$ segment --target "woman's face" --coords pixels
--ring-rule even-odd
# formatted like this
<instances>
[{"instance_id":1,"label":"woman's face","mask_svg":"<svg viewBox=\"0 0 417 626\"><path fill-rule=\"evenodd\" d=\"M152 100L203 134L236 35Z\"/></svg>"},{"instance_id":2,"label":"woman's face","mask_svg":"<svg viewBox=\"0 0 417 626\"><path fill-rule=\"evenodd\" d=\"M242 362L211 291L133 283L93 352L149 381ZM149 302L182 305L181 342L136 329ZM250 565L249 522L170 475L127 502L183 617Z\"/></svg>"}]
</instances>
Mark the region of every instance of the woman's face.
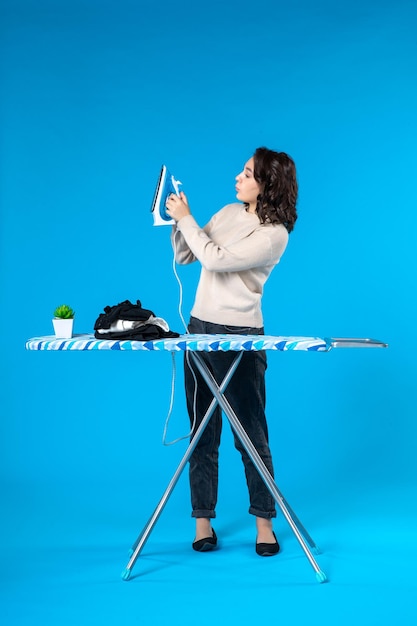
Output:
<instances>
[{"instance_id":1,"label":"woman's face","mask_svg":"<svg viewBox=\"0 0 417 626\"><path fill-rule=\"evenodd\" d=\"M261 192L261 188L254 177L254 160L252 156L245 164L243 171L236 176L236 185L235 187L237 192L236 196L241 202L249 204L249 212L255 212L258 196Z\"/></svg>"}]
</instances>

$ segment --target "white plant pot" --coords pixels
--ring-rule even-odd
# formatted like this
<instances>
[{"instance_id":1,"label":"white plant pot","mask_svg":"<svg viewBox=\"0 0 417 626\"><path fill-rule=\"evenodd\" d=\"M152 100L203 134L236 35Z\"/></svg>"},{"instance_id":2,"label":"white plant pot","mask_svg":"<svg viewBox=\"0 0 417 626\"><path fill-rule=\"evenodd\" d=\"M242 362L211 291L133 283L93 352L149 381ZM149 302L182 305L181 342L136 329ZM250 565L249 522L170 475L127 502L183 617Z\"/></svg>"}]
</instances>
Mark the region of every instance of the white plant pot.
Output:
<instances>
[{"instance_id":1,"label":"white plant pot","mask_svg":"<svg viewBox=\"0 0 417 626\"><path fill-rule=\"evenodd\" d=\"M52 322L54 327L55 335L58 338L72 338L73 332L73 327L74 319L69 319L53 318Z\"/></svg>"}]
</instances>

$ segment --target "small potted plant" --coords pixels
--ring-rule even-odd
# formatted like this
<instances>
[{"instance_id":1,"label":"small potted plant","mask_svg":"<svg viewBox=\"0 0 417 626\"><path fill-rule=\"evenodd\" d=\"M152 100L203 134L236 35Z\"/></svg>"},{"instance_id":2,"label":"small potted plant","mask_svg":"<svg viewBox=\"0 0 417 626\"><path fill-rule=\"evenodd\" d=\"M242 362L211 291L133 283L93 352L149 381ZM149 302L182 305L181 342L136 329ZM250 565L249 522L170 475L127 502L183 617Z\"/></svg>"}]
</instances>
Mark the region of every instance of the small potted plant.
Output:
<instances>
[{"instance_id":1,"label":"small potted plant","mask_svg":"<svg viewBox=\"0 0 417 626\"><path fill-rule=\"evenodd\" d=\"M71 338L73 331L73 325L75 313L71 307L65 304L57 307L54 312L53 323L56 338Z\"/></svg>"}]
</instances>

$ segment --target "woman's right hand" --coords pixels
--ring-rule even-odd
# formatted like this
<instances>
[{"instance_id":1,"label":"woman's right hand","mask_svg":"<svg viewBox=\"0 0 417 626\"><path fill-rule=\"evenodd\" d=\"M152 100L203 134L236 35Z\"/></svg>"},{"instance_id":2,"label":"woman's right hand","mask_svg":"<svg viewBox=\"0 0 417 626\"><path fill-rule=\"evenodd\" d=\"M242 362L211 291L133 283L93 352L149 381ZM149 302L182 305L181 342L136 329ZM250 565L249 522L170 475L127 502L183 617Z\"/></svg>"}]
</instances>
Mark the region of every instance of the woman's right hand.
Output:
<instances>
[{"instance_id":1,"label":"woman's right hand","mask_svg":"<svg viewBox=\"0 0 417 626\"><path fill-rule=\"evenodd\" d=\"M191 214L191 211L185 193L181 191L179 197L175 194L171 194L168 198L166 203L167 213L171 217L177 222L184 217Z\"/></svg>"}]
</instances>

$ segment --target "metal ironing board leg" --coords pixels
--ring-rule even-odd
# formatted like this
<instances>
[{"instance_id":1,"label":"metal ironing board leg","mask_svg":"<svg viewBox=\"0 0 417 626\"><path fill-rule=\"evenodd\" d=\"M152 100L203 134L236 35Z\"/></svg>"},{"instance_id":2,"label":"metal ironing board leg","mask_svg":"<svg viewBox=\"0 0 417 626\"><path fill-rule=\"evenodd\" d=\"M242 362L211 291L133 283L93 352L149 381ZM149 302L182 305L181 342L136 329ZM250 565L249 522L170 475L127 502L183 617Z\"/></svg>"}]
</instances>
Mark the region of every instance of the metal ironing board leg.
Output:
<instances>
[{"instance_id":1,"label":"metal ironing board leg","mask_svg":"<svg viewBox=\"0 0 417 626\"><path fill-rule=\"evenodd\" d=\"M132 569L170 496L182 472L201 436L217 404L219 404L266 485L285 517L301 546L305 554L316 573L317 581L326 582L327 578L324 572L319 567L305 541L309 542L311 548L318 552L317 546L286 501L240 423L237 417L224 396L224 392L242 357L244 352L239 352L233 362L222 383L218 385L214 378L197 352L190 352L190 356L202 375L213 395L213 399L202 421L184 455L176 471L153 514L132 547L132 555L122 575L123 580L129 580Z\"/></svg>"},{"instance_id":2,"label":"metal ironing board leg","mask_svg":"<svg viewBox=\"0 0 417 626\"><path fill-rule=\"evenodd\" d=\"M181 474L210 419L214 410L218 403L217 398L213 395L213 399L208 408L204 417L190 443L173 476L162 497L149 520L139 535L132 547L132 552L126 568L122 573L122 580L129 580L131 572L152 530L160 516L181 475ZM216 385L221 395L225 391L243 355L243 352L239 352L233 362L220 386Z\"/></svg>"},{"instance_id":3,"label":"metal ironing board leg","mask_svg":"<svg viewBox=\"0 0 417 626\"><path fill-rule=\"evenodd\" d=\"M197 352L192 354L193 360L211 391L228 419L232 427L251 459L268 489L278 505L301 546L306 556L316 573L317 580L322 583L327 581L327 577L315 560L306 542L300 529L291 515L290 509L286 505L285 501L277 487L275 482L262 460L253 444L240 423L237 417L218 385L211 373ZM304 528L300 525L301 529L306 532Z\"/></svg>"}]
</instances>

